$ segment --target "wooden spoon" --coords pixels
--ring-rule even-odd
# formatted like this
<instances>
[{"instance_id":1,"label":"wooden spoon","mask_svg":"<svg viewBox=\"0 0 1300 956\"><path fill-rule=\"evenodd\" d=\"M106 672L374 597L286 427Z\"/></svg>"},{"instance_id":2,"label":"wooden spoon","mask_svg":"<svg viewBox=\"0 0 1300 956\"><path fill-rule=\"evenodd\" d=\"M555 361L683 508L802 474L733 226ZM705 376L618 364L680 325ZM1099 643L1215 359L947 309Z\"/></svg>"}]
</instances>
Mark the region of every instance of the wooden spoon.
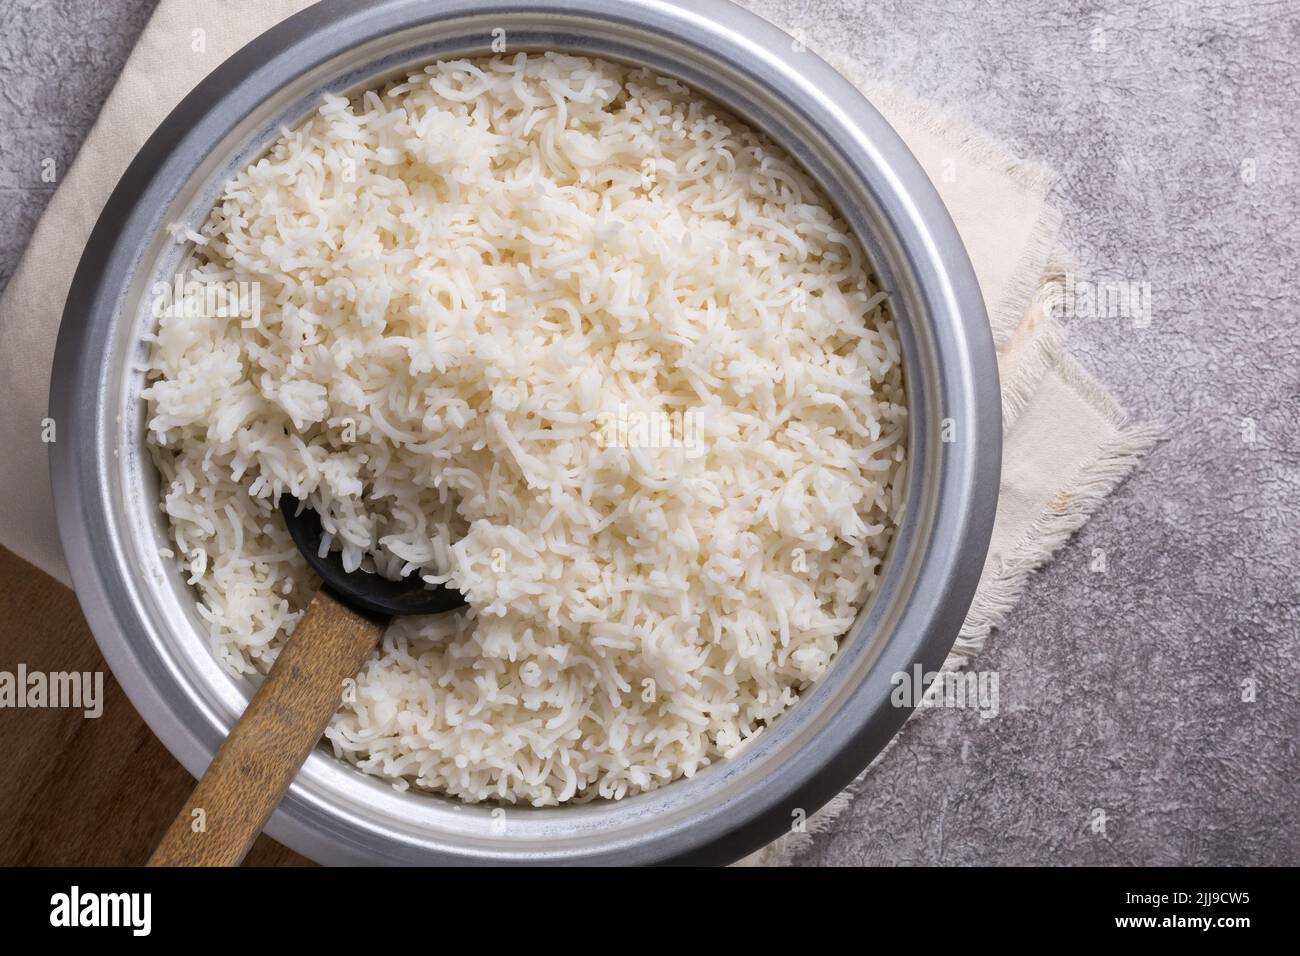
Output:
<instances>
[{"instance_id":1,"label":"wooden spoon","mask_svg":"<svg viewBox=\"0 0 1300 956\"><path fill-rule=\"evenodd\" d=\"M354 677L377 644L393 615L442 613L465 605L462 593L446 586L431 590L416 576L394 582L374 573L345 571L337 551L319 556L320 516L286 494L279 505L295 542L323 582L262 683L149 860L149 866L234 866L240 863L263 828L339 706L346 680Z\"/></svg>"}]
</instances>

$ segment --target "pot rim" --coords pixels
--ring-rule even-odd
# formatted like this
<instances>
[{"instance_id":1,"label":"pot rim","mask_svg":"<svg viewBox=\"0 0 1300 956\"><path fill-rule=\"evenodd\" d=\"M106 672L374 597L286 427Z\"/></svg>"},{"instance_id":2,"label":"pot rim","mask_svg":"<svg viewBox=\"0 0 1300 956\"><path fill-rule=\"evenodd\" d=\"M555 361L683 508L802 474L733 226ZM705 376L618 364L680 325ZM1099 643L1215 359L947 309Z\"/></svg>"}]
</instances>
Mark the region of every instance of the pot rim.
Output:
<instances>
[{"instance_id":1,"label":"pot rim","mask_svg":"<svg viewBox=\"0 0 1300 956\"><path fill-rule=\"evenodd\" d=\"M156 553L164 545L141 427L139 355L143 291L165 262L164 226L205 210L227 172L256 155L286 121L306 114L324 89L351 90L422 59L489 52L493 28L504 29L509 49L554 49L637 63L681 80L762 129L808 169L850 223L888 291L903 343L910 416L907 505L877 591L859 615L826 674L745 750L687 779L620 801L505 811L395 790L318 750L309 758L266 831L300 853L324 863L726 863L776 838L835 795L883 749L911 712L890 702L894 674L938 670L956 637L983 567L996 506L1001 454L1001 410L996 361L982 297L964 247L936 191L898 136L850 83L781 31L725 0L529 0L523 1L325 0L264 33L217 68L163 122L122 176L87 244L65 306L53 371L50 413L61 429L49 460L60 535L80 601L101 650L134 705L171 752L194 774L201 774L252 690L218 667L197 624L192 593ZM939 421L949 419L955 440L941 439Z\"/></svg>"}]
</instances>

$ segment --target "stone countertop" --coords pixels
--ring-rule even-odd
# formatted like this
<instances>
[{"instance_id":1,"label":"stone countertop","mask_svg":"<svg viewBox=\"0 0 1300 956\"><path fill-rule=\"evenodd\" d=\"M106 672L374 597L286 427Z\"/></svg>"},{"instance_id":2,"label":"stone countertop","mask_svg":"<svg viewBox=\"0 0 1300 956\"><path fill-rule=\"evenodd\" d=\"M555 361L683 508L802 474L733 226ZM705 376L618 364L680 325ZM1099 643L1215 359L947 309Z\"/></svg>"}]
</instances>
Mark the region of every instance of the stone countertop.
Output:
<instances>
[{"instance_id":1,"label":"stone countertop","mask_svg":"<svg viewBox=\"0 0 1300 956\"><path fill-rule=\"evenodd\" d=\"M950 0L746 0L756 13L805 31L809 47L854 55L876 75L955 109L1026 156L1044 160L1061 173L1053 198L1065 215L1063 240L1078 256L1080 277L1150 289L1150 324L1123 317L1069 319L1069 342L1076 355L1140 419L1163 421L1170 437L1034 581L973 667L999 673L1000 714L984 720L975 710L934 710L912 720L850 808L799 857L800 864L1299 864L1300 732L1300 330L1293 273L1300 254L1300 206L1294 114L1300 75L1300 7L1286 3L1036 0L1014 4ZM0 234L0 286L7 282L53 188L40 180L42 159L67 169L150 11L154 0L8 0L0 10L0 184L6 227Z\"/></svg>"}]
</instances>

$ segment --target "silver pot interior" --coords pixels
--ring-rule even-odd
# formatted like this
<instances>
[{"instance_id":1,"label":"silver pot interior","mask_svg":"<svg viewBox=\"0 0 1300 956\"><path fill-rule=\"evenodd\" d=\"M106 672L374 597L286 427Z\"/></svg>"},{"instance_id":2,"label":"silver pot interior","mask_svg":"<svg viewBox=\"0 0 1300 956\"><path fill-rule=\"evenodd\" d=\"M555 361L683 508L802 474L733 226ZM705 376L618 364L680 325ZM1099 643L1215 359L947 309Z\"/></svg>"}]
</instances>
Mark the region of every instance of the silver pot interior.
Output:
<instances>
[{"instance_id":1,"label":"silver pot interior","mask_svg":"<svg viewBox=\"0 0 1300 956\"><path fill-rule=\"evenodd\" d=\"M129 169L92 236L68 302L56 360L53 412L64 436L51 453L61 532L83 606L109 663L144 718L189 771L200 774L252 691L216 664L191 590L172 560L159 556L169 539L158 505L158 479L143 440L143 336L153 324L147 292L175 273L186 250L166 233L173 222L198 227L229 176L318 106L324 92L351 93L437 58L488 55L503 36L508 50L559 50L629 62L679 79L769 134L808 169L855 231L871 259L901 329L911 413L907 508L879 589L859 615L826 676L744 752L686 780L626 800L542 809L469 805L416 792L401 793L320 751L312 755L267 831L307 856L329 863L728 861L778 836L842 788L884 746L908 715L889 704L891 674L938 667L956 636L983 563L995 505L1001 442L996 367L980 294L961 243L933 188L894 132L845 80L774 28L722 0L676 3L593 0L505 3L327 0L260 38L217 70L167 120ZM957 441L941 443L939 422L951 418Z\"/></svg>"}]
</instances>

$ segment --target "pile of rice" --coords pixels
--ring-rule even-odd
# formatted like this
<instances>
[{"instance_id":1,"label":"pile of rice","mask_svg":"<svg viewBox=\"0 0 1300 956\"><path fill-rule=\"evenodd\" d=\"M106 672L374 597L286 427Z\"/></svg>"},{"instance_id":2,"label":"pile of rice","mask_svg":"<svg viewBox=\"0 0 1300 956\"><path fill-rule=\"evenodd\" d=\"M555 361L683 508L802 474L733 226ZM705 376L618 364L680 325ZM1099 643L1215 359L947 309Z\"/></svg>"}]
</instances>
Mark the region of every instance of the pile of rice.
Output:
<instances>
[{"instance_id":1,"label":"pile of rice","mask_svg":"<svg viewBox=\"0 0 1300 956\"><path fill-rule=\"evenodd\" d=\"M311 501L348 565L448 581L468 596L468 611L394 622L326 734L337 755L401 788L413 786L465 799L549 804L642 792L695 773L752 740L822 675L874 583L901 510L907 416L897 335L859 246L806 175L771 142L672 79L571 55L522 55L434 64L398 83L348 100L334 96L228 184L194 241L186 276L197 283L258 283L258 322L166 307L151 345L148 427L178 560L195 586L214 652L233 673L266 672L317 584L274 511L281 491ZM668 438L636 423L673 422Z\"/></svg>"}]
</instances>

